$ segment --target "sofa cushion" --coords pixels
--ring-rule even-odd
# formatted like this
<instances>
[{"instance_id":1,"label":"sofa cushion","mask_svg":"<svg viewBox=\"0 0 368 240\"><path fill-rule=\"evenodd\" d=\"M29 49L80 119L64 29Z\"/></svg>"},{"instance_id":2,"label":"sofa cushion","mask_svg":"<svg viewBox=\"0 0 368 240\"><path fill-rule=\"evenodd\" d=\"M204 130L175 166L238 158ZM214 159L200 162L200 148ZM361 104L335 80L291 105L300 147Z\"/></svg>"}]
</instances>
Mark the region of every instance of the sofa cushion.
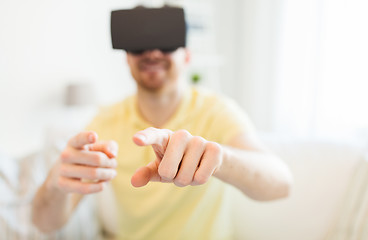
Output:
<instances>
[{"instance_id":1,"label":"sofa cushion","mask_svg":"<svg viewBox=\"0 0 368 240\"><path fill-rule=\"evenodd\" d=\"M48 239L101 239L101 230L100 225L96 216L96 197L92 195L86 196L83 200L69 222L60 230L52 234L43 234L34 227L31 221L31 202L36 191L45 178L48 171L52 164L51 159L56 159L58 150L50 148L45 152L34 154L18 159L13 159L0 154L0 187L1 191L0 200L0 233L1 239L25 239L29 240Z\"/></svg>"},{"instance_id":2,"label":"sofa cushion","mask_svg":"<svg viewBox=\"0 0 368 240\"><path fill-rule=\"evenodd\" d=\"M335 219L338 215L352 177L363 158L364 152L359 148L349 144L313 139L303 139L272 137L263 137L266 144L289 165L294 177L294 185L290 196L286 199L269 202L258 202L251 200L234 189L234 216L236 220L236 228L238 239L246 239L267 240L272 239L295 240L315 240L324 239L331 228Z\"/></svg>"}]
</instances>

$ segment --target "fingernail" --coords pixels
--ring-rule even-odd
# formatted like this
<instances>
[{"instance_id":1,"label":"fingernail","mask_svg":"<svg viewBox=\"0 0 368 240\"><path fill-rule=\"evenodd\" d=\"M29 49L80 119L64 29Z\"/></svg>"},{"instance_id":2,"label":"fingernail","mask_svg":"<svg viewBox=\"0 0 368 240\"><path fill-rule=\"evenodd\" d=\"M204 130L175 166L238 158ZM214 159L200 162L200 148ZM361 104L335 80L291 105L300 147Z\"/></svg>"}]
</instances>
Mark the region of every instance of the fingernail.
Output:
<instances>
[{"instance_id":1,"label":"fingernail","mask_svg":"<svg viewBox=\"0 0 368 240\"><path fill-rule=\"evenodd\" d=\"M93 134L89 134L88 139L90 143L93 143L95 138Z\"/></svg>"},{"instance_id":2,"label":"fingernail","mask_svg":"<svg viewBox=\"0 0 368 240\"><path fill-rule=\"evenodd\" d=\"M139 134L137 135L136 136L136 137L143 141L144 143L146 139L146 136Z\"/></svg>"},{"instance_id":3,"label":"fingernail","mask_svg":"<svg viewBox=\"0 0 368 240\"><path fill-rule=\"evenodd\" d=\"M117 150L112 150L111 152L115 158L117 156L118 152Z\"/></svg>"}]
</instances>

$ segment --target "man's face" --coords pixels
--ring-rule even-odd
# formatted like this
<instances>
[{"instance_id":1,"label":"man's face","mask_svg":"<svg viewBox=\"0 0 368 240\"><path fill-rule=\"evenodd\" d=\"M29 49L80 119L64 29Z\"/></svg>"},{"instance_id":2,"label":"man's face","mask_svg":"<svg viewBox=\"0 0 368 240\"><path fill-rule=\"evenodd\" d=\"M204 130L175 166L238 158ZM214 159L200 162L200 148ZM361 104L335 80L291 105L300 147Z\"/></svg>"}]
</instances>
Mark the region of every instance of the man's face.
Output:
<instances>
[{"instance_id":1,"label":"man's face","mask_svg":"<svg viewBox=\"0 0 368 240\"><path fill-rule=\"evenodd\" d=\"M172 86L176 84L184 68L189 61L189 54L188 49L180 48L172 52L165 53L157 49L144 51L143 53L139 54L127 53L127 61L130 67L131 73L133 77L136 81L139 87L152 92L156 92L168 87Z\"/></svg>"}]
</instances>

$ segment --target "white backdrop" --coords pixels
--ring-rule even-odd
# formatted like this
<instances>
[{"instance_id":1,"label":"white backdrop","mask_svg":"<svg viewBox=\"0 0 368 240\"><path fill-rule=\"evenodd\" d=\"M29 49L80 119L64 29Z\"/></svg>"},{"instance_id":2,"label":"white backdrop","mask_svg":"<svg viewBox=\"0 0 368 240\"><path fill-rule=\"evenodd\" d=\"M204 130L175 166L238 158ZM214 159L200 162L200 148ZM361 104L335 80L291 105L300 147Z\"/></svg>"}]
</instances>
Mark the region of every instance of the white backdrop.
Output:
<instances>
[{"instance_id":1,"label":"white backdrop","mask_svg":"<svg viewBox=\"0 0 368 240\"><path fill-rule=\"evenodd\" d=\"M58 119L63 117L63 95L67 84L71 83L88 82L96 88L98 103L106 103L115 101L125 96L135 89L124 61L124 54L120 51L112 51L108 28L111 9L131 6L134 1L111 1L107 2L94 0L88 1L48 1L40 0L30 1L22 0L12 1L0 0L0 7L0 124L0 149L8 153L19 155L38 148L42 145L44 130L48 124L57 121L68 121L64 119Z\"/></svg>"},{"instance_id":2,"label":"white backdrop","mask_svg":"<svg viewBox=\"0 0 368 240\"><path fill-rule=\"evenodd\" d=\"M350 134L368 135L367 93L368 37L366 27L368 6L365 0L231 0L227 1L217 0L172 0L168 2L184 3L196 18L206 18L206 35L194 34L195 43L194 50L205 53L194 59L193 71L200 69L205 78L203 84L233 97L244 107L259 130L265 132L275 132L282 135L344 137ZM133 6L140 2L156 5L165 1L146 0L116 1L81 0L73 1L20 0L12 1L0 0L0 150L15 155L20 155L39 148L43 143L45 130L50 125L66 124L71 119L78 119L80 127L92 114L94 109L64 109L63 96L67 84L85 82L95 87L97 103L104 104L116 101L133 92L134 85L126 66L124 53L112 50L109 33L109 15L111 10Z\"/></svg>"},{"instance_id":3,"label":"white backdrop","mask_svg":"<svg viewBox=\"0 0 368 240\"><path fill-rule=\"evenodd\" d=\"M0 0L0 145L0 151L15 156L20 156L41 149L48 134L70 128L82 128L94 113L96 109L92 107L65 107L64 102L65 90L68 84L88 84L95 89L94 102L100 105L108 104L119 100L134 92L135 86L125 62L125 55L122 51L112 50L110 36L110 11L116 9L129 8L141 3L151 6L158 6L164 1L140 1L136 0L122 1L77 0L55 1L37 0L33 1L21 0L12 1ZM183 1L184 6L189 8L190 15L198 18L197 24L204 27L199 31L193 31L189 42L194 51L201 54L194 54L191 68L193 72L199 69L203 77L203 82L219 90L217 67L221 61L214 51L214 33L212 20L213 14L212 7L208 1Z\"/></svg>"},{"instance_id":4,"label":"white backdrop","mask_svg":"<svg viewBox=\"0 0 368 240\"><path fill-rule=\"evenodd\" d=\"M273 108L274 124L273 131L301 136L332 138L353 138L361 136L363 141L367 141L368 147L368 112L366 108L368 101L367 91L368 87L368 30L367 26L368 20L368 2L363 0L315 0L311 1L297 0L287 0L285 4L280 34L280 42L276 62L275 87L275 100Z\"/></svg>"}]
</instances>

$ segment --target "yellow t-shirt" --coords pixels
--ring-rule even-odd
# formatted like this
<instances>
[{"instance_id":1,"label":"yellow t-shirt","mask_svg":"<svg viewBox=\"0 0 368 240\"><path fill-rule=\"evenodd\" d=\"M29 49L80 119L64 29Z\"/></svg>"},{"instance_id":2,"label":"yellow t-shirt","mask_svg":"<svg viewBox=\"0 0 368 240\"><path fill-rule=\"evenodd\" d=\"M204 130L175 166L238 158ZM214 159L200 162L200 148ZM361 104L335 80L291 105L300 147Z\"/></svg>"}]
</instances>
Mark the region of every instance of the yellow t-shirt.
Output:
<instances>
[{"instance_id":1,"label":"yellow t-shirt","mask_svg":"<svg viewBox=\"0 0 368 240\"><path fill-rule=\"evenodd\" d=\"M97 132L101 140L115 140L119 145L117 176L112 182L118 204L119 226L119 234L117 239L182 240L187 239L212 240L233 239L232 225L230 217L229 201L226 184L214 177L205 184L200 186L179 188L173 184L152 182L141 188L135 188L130 184L130 180L136 169L147 164L155 159L155 155L151 147L138 147L132 142L132 137L136 132L151 126L141 116L137 109L136 96L132 96L119 103L101 110L88 128ZM253 127L245 113L231 100L202 89L191 88L186 91L177 111L163 127L175 131L181 129L186 129L194 136L196 135L221 144L225 144L238 133L253 131Z\"/></svg>"}]
</instances>

